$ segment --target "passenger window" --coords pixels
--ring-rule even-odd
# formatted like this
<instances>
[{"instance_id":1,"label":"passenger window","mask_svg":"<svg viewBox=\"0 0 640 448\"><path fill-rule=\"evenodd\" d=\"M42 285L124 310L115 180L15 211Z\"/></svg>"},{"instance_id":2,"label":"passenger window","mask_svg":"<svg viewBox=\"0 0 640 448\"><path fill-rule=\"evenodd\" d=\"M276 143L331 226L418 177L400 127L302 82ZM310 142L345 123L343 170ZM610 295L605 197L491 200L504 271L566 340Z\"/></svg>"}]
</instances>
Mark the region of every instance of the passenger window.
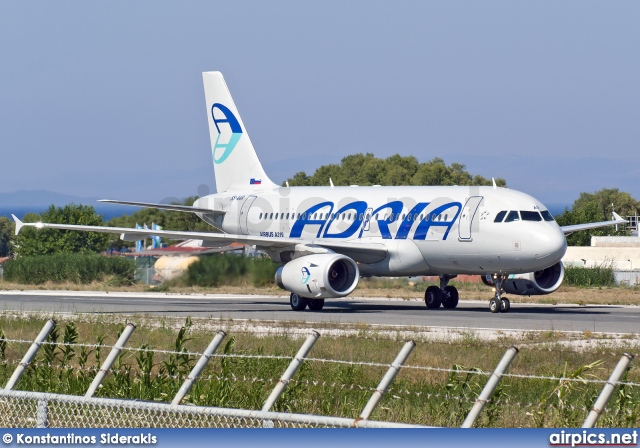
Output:
<instances>
[{"instance_id":1,"label":"passenger window","mask_svg":"<svg viewBox=\"0 0 640 448\"><path fill-rule=\"evenodd\" d=\"M520 213L522 220L527 221L542 221L542 217L540 215L537 211L520 211Z\"/></svg>"},{"instance_id":2,"label":"passenger window","mask_svg":"<svg viewBox=\"0 0 640 448\"><path fill-rule=\"evenodd\" d=\"M504 218L507 212L508 211L500 211L496 216L496 217L494 220L494 222L498 223L503 221Z\"/></svg>"},{"instance_id":3,"label":"passenger window","mask_svg":"<svg viewBox=\"0 0 640 448\"><path fill-rule=\"evenodd\" d=\"M545 210L541 212L542 218L543 216L544 221L554 221L554 219L553 217L548 210Z\"/></svg>"},{"instance_id":4,"label":"passenger window","mask_svg":"<svg viewBox=\"0 0 640 448\"><path fill-rule=\"evenodd\" d=\"M261 213L260 212L259 219L262 219L263 214Z\"/></svg>"},{"instance_id":5,"label":"passenger window","mask_svg":"<svg viewBox=\"0 0 640 448\"><path fill-rule=\"evenodd\" d=\"M273 219L273 213L270 214L270 219Z\"/></svg>"},{"instance_id":6,"label":"passenger window","mask_svg":"<svg viewBox=\"0 0 640 448\"><path fill-rule=\"evenodd\" d=\"M504 222L508 222L519 221L520 219L518 212L519 211L510 211L506 218Z\"/></svg>"}]
</instances>

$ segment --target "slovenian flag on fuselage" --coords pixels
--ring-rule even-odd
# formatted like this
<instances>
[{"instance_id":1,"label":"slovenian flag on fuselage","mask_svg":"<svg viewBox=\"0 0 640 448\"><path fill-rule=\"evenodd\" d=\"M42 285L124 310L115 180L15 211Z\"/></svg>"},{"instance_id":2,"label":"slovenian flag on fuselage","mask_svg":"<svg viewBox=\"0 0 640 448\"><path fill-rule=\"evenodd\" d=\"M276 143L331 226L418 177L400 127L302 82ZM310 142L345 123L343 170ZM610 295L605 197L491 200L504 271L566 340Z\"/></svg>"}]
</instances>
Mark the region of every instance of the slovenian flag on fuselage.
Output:
<instances>
[{"instance_id":1,"label":"slovenian flag on fuselage","mask_svg":"<svg viewBox=\"0 0 640 448\"><path fill-rule=\"evenodd\" d=\"M261 185L261 179L250 178L250 185Z\"/></svg>"}]
</instances>

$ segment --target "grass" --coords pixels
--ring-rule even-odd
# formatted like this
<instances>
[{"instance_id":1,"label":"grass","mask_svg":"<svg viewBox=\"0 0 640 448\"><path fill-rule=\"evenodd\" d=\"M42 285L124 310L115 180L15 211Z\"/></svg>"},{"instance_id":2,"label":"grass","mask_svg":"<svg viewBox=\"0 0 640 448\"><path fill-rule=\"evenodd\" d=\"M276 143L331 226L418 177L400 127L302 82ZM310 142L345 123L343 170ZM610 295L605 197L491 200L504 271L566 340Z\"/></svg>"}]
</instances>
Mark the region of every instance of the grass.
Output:
<instances>
[{"instance_id":1,"label":"grass","mask_svg":"<svg viewBox=\"0 0 640 448\"><path fill-rule=\"evenodd\" d=\"M563 380L505 377L476 424L483 427L577 427L581 424L603 385L580 381L584 379L606 380L623 352L638 350L624 345L614 351L603 345L576 351L560 347L559 342L569 336L558 332L532 332L486 341L469 332L467 336L446 341L420 341L372 416L371 419L439 426L459 426L494 368L510 345L519 345L521 350L508 371L513 374L563 377ZM231 321L208 319L155 319L137 316L139 325L126 347L147 350L126 350L98 391L97 396L143 399L169 402L197 359L184 351L202 352L219 328L229 333L218 352L230 356L213 358L184 402L190 404L250 409L260 408L302 343L306 330L296 323L277 328L276 333L243 331ZM367 363L391 363L404 344L399 332L386 332L360 324L346 327L352 331L336 337L320 328L322 335L310 353L313 359L340 360L348 363L306 361L274 408L279 411L357 418L387 369L383 366L372 366ZM116 322L121 316L76 315L71 319L58 315L57 346L45 345L16 388L83 395L110 348L81 348L71 344L78 343L113 345L124 322ZM640 425L640 386L617 389L599 423L603 426L630 427ZM6 312L0 318L0 330L9 339L33 340L48 316L29 314L11 315ZM0 387L4 385L30 344L8 342L0 347ZM635 362L627 374L626 381L640 382L640 370ZM283 356L288 359L243 357L243 355ZM177 354L162 353L158 350L175 350ZM450 371L431 370L426 366Z\"/></svg>"},{"instance_id":2,"label":"grass","mask_svg":"<svg viewBox=\"0 0 640 448\"><path fill-rule=\"evenodd\" d=\"M75 254L59 253L45 256L24 256L6 261L3 265L5 278L9 281L21 284L36 285L41 285L48 282L55 283L61 283L86 284L101 281L116 285L131 285L134 280L135 262L131 259L120 257L110 257L92 254Z\"/></svg>"}]
</instances>

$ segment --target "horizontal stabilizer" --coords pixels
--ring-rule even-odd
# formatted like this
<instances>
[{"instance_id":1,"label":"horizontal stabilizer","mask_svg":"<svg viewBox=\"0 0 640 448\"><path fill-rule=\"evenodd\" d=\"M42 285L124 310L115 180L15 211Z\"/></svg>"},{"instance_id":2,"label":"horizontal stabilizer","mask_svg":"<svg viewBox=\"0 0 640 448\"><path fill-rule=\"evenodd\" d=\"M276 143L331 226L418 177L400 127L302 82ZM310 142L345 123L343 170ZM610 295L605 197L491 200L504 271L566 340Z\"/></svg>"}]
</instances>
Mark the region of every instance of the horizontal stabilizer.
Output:
<instances>
[{"instance_id":1,"label":"horizontal stabilizer","mask_svg":"<svg viewBox=\"0 0 640 448\"><path fill-rule=\"evenodd\" d=\"M141 202L125 201L112 200L108 199L104 199L97 202L108 203L135 206L149 208L154 208L174 211L185 212L197 213L218 214L225 214L221 211L215 211L210 209L191 206L170 204L162 204Z\"/></svg>"}]
</instances>

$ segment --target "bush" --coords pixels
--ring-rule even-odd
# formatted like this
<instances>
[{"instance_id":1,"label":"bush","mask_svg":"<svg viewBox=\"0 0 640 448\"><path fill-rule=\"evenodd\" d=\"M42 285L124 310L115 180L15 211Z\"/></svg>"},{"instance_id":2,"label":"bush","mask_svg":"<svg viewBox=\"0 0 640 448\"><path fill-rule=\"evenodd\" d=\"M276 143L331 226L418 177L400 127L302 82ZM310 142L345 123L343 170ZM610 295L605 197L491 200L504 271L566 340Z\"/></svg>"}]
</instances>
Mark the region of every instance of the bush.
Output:
<instances>
[{"instance_id":1,"label":"bush","mask_svg":"<svg viewBox=\"0 0 640 448\"><path fill-rule=\"evenodd\" d=\"M187 285L192 286L213 287L223 285L229 285L246 283L250 283L256 286L260 286L273 283L275 272L278 266L268 258L249 258L241 256L229 255L215 255L207 257L201 257L199 261L189 266L183 280Z\"/></svg>"},{"instance_id":2,"label":"bush","mask_svg":"<svg viewBox=\"0 0 640 448\"><path fill-rule=\"evenodd\" d=\"M23 256L4 262L4 278L8 281L24 284L42 284L48 281L56 283L72 282L79 284L85 284L104 280L108 277L114 277L119 284L129 284L133 283L135 268L134 260L121 257L110 257L93 254L60 254L33 256Z\"/></svg>"},{"instance_id":3,"label":"bush","mask_svg":"<svg viewBox=\"0 0 640 448\"><path fill-rule=\"evenodd\" d=\"M591 268L577 267L565 267L565 275L564 282L568 285L583 287L592 287L613 286L615 283L613 271L610 265L602 265Z\"/></svg>"}]
</instances>

